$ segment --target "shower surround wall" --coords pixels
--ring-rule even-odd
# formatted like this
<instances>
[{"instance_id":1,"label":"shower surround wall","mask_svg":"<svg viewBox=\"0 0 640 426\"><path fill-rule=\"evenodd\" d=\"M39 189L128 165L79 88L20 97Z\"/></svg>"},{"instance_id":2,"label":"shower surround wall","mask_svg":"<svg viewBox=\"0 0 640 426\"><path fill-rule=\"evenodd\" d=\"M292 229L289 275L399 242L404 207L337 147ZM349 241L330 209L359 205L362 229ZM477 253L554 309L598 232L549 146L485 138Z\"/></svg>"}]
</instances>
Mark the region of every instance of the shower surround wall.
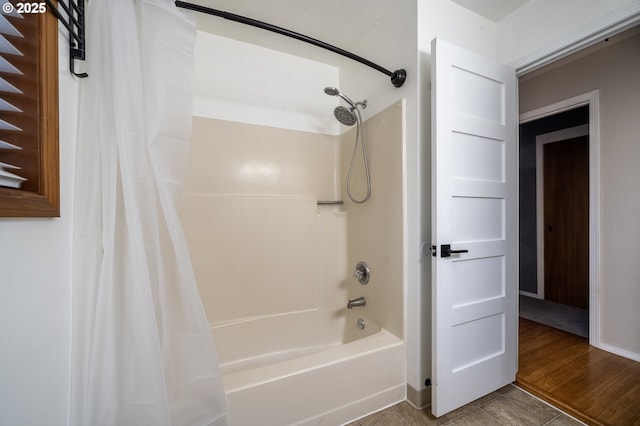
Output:
<instances>
[{"instance_id":1,"label":"shower surround wall","mask_svg":"<svg viewBox=\"0 0 640 426\"><path fill-rule=\"evenodd\" d=\"M232 425L314 423L325 417L338 425L403 399L405 386L405 353L403 337L401 152L403 145L403 103L397 103L364 123L374 191L369 202L358 206L346 200L344 206L317 206L317 201L342 200L344 176L353 145L353 131L339 137L200 117L194 117L189 177L180 211L198 283L222 365ZM350 276L357 260L363 260L371 266L372 279L365 287ZM367 297L367 306L346 310L347 298ZM357 329L357 318L365 318L365 330ZM288 408L282 408L281 401L297 401ZM359 191L361 182L354 176L354 191Z\"/></svg>"},{"instance_id":2,"label":"shower surround wall","mask_svg":"<svg viewBox=\"0 0 640 426\"><path fill-rule=\"evenodd\" d=\"M397 336L403 336L403 267L402 190L403 186L402 163L405 104L401 101L393 104L383 111L366 120L366 109L362 112L365 118L364 135L371 178L371 198L361 206L350 201L346 194L346 177L352 155L356 130L355 126L342 136L340 160L342 173L344 178L340 181L341 189L345 202L345 209L348 213L348 264L352 271L359 260L365 261L371 269L371 279L367 285L349 285L349 299L364 296L370 309L370 318ZM362 199L366 191L366 180L360 151L352 173L351 191L355 199Z\"/></svg>"},{"instance_id":3,"label":"shower surround wall","mask_svg":"<svg viewBox=\"0 0 640 426\"><path fill-rule=\"evenodd\" d=\"M317 309L320 304L336 310L346 305L347 293L343 282L346 272L346 213L316 207L318 200L336 200L337 193L339 137L196 117L194 121L190 169L183 209L183 218L206 311L210 322L215 326L254 319L277 326L281 321L297 321L296 333L318 344L318 325L322 322ZM268 353L271 346L282 351L277 340L291 337L274 334L257 351ZM328 244L331 238L330 253L320 253L320 247ZM321 285L333 288L327 297L321 289ZM224 360L226 350L238 349L221 347L219 351Z\"/></svg>"},{"instance_id":4,"label":"shower surround wall","mask_svg":"<svg viewBox=\"0 0 640 426\"><path fill-rule=\"evenodd\" d=\"M359 206L346 199L344 183L353 145L354 130L340 127L332 113L339 100L323 93L324 86L339 86L339 68L207 33L200 33L196 45L196 90L189 174L180 213L200 290L222 366L232 425L342 424L405 398L406 356L403 328L402 154L404 145L404 104L400 102L385 108L380 104L363 112L373 187L371 200ZM358 259L368 263L373 274L369 285L361 286L351 275ZM368 305L348 310L347 299L366 296ZM320 205L316 202L344 200L344 205ZM359 177L354 176L354 192L360 189ZM365 319L365 330L358 329L358 318ZM234 79L226 79L228 69L235 69Z\"/></svg>"}]
</instances>

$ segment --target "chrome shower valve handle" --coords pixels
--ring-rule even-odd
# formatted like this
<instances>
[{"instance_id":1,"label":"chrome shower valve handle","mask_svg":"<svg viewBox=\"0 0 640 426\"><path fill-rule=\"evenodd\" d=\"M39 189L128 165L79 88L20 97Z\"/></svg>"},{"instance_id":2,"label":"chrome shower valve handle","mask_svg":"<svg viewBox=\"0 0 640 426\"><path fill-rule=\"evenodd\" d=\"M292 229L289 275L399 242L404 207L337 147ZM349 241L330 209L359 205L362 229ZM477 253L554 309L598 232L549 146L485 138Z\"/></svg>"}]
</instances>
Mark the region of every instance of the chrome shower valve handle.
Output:
<instances>
[{"instance_id":1,"label":"chrome shower valve handle","mask_svg":"<svg viewBox=\"0 0 640 426\"><path fill-rule=\"evenodd\" d=\"M368 283L370 278L370 270L365 262L361 261L357 263L357 264L355 269L353 273L353 277L357 280L364 285Z\"/></svg>"}]
</instances>

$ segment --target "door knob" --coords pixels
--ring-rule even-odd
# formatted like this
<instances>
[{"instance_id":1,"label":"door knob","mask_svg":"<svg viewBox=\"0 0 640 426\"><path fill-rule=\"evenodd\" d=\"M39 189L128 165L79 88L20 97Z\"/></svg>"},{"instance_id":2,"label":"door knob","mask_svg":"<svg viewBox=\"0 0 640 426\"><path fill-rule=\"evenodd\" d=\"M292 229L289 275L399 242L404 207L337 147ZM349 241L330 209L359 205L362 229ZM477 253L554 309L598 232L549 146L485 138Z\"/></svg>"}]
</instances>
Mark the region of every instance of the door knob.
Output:
<instances>
[{"instance_id":1,"label":"door knob","mask_svg":"<svg viewBox=\"0 0 640 426\"><path fill-rule=\"evenodd\" d=\"M449 244L444 244L442 245L441 246L441 257L449 257L452 255L450 254L468 253L468 249L451 250L451 245Z\"/></svg>"}]
</instances>

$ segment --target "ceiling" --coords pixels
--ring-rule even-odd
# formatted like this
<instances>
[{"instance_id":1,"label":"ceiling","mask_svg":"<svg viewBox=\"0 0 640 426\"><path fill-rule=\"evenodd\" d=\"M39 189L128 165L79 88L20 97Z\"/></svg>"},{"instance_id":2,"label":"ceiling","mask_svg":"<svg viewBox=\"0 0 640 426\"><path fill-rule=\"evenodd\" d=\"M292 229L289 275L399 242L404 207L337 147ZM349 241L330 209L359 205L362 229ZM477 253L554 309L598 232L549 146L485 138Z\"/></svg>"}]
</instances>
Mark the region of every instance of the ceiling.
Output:
<instances>
[{"instance_id":1,"label":"ceiling","mask_svg":"<svg viewBox=\"0 0 640 426\"><path fill-rule=\"evenodd\" d=\"M377 32L377 28L388 20L414 13L415 2L408 0L272 0L267 1L245 0L184 0L192 3L252 18L291 30L315 38L344 49L359 52L366 46L371 35ZM336 55L279 35L226 20L196 13L199 29L230 38L266 47L276 46L277 49L299 56L336 65L340 59ZM449 0L491 20L497 22L530 0ZM368 58L375 62L377 58Z\"/></svg>"},{"instance_id":2,"label":"ceiling","mask_svg":"<svg viewBox=\"0 0 640 426\"><path fill-rule=\"evenodd\" d=\"M494 22L498 22L505 17L529 1L530 0L450 0Z\"/></svg>"},{"instance_id":3,"label":"ceiling","mask_svg":"<svg viewBox=\"0 0 640 426\"><path fill-rule=\"evenodd\" d=\"M362 47L386 20L392 19L396 16L406 16L412 5L412 1L384 0L271 0L267 1L245 0L183 0L192 3L240 15L258 20L315 38L332 45L358 53ZM340 63L341 57L329 52L274 33L203 14L195 14L199 29L226 37L265 47L271 47L295 55L335 65ZM376 58L368 58L375 62Z\"/></svg>"},{"instance_id":4,"label":"ceiling","mask_svg":"<svg viewBox=\"0 0 640 426\"><path fill-rule=\"evenodd\" d=\"M366 38L368 33L375 30L376 26L400 9L410 2L393 0L324 0L320 2L316 0L272 0L266 1L244 0L184 0L190 2L259 20L297 32L310 35L319 34L335 41ZM208 18L209 30L216 32L217 27L225 26L224 20ZM232 26L237 27L238 23Z\"/></svg>"},{"instance_id":5,"label":"ceiling","mask_svg":"<svg viewBox=\"0 0 640 426\"><path fill-rule=\"evenodd\" d=\"M366 26L375 25L387 15L411 2L394 0L324 0L320 2L313 0L269 0L268 2L251 0L185 0L191 2L273 23L284 22L293 30L300 31L324 27L328 26L344 37L356 37L367 31ZM530 0L449 0L471 11L495 22L500 20ZM354 21L354 15L360 18Z\"/></svg>"}]
</instances>

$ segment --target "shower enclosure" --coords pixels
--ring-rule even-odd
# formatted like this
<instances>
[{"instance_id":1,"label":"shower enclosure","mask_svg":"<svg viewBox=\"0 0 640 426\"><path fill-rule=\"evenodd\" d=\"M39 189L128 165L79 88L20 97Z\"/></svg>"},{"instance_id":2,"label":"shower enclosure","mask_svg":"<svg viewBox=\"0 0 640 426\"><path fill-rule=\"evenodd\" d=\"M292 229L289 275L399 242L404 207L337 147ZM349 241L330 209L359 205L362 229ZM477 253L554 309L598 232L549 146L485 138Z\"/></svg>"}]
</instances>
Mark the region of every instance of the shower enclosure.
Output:
<instances>
[{"instance_id":1,"label":"shower enclosure","mask_svg":"<svg viewBox=\"0 0 640 426\"><path fill-rule=\"evenodd\" d=\"M218 88L218 97L196 102L189 172L180 213L200 291L221 362L232 425L342 424L405 398L405 346L403 338L403 283L402 198L403 102L397 102L371 117L362 113L361 135L366 138L372 192L365 204L356 204L347 198L346 180L357 130L355 126L345 133L320 130L293 116L290 124L279 122L279 106L297 103L295 85L315 95L311 102L325 105L307 116L309 121L330 119L332 129L338 129L332 110L339 101L321 93L327 82L318 81L318 87L305 88L308 82L284 79L291 91L278 90L270 111L260 110L256 104L272 96L267 88L249 87L244 109L235 118L229 115L230 105L242 103L236 99L217 105L227 92L236 96L240 89ZM324 65L201 34L199 40L210 53L212 46L231 51L246 50L243 60L249 57L266 67L291 67L294 61L302 75L332 71ZM360 162L354 167L351 185L358 195L367 192L367 179ZM353 276L358 261L367 262L371 276L365 286ZM196 71L210 79L212 70L205 60L199 61L196 47ZM248 74L242 81L259 81L249 66L244 68ZM346 303L363 298L367 303L354 302L349 310ZM276 55L277 61L266 59L260 55Z\"/></svg>"}]
</instances>

